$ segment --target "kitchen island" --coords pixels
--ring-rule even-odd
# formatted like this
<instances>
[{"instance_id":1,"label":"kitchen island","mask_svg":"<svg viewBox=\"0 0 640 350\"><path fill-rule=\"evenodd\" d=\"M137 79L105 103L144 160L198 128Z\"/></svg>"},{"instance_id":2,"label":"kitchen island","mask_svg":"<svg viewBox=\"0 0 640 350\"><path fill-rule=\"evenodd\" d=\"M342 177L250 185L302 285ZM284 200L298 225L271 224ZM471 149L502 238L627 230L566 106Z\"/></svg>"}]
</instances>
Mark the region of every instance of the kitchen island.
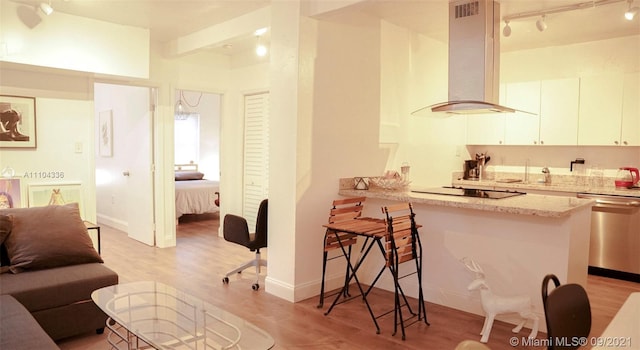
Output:
<instances>
[{"instance_id":1,"label":"kitchen island","mask_svg":"<svg viewBox=\"0 0 640 350\"><path fill-rule=\"evenodd\" d=\"M366 196L364 216L380 216L380 207L400 202L412 202L416 216L416 222L422 225L420 232L423 248L423 288L426 301L477 314L484 315L478 291L468 291L467 287L475 278L474 273L470 272L460 260L466 257L472 259L480 265L485 273L487 282L495 295L529 295L540 320L540 331L546 331L540 291L542 280L546 274L553 273L564 283L576 283L586 286L589 246L590 218L593 200L585 199L538 195L524 195L501 199L488 199L417 193L408 191L356 190L346 188L345 181L341 181L340 196ZM371 282L383 261L377 256L365 262L359 276L364 283ZM392 281L388 278L375 285L392 291ZM515 324L518 320L517 315L497 317L498 319ZM408 286L403 289L407 292L417 290L416 286ZM483 327L479 322L478 331Z\"/></svg>"}]
</instances>

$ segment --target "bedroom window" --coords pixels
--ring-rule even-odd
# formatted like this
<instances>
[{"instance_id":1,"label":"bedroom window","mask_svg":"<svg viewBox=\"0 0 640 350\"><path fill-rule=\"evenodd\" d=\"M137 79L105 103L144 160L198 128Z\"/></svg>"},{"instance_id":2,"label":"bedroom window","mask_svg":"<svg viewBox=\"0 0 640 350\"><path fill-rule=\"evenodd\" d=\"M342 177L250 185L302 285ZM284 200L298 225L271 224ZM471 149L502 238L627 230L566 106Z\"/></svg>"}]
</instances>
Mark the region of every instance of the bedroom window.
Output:
<instances>
[{"instance_id":1,"label":"bedroom window","mask_svg":"<svg viewBox=\"0 0 640 350\"><path fill-rule=\"evenodd\" d=\"M174 134L175 142L175 164L188 164L191 162L197 163L199 158L200 130L200 115L196 113L192 113L187 116L179 119L176 117L174 126L175 136Z\"/></svg>"}]
</instances>

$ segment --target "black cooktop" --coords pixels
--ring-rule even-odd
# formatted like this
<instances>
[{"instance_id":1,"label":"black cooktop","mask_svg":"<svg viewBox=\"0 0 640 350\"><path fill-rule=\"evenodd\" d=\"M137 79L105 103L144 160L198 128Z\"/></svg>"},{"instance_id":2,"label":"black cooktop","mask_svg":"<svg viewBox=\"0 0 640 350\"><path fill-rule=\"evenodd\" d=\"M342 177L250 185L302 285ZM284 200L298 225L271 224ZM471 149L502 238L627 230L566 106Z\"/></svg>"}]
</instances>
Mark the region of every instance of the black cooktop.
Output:
<instances>
[{"instance_id":1,"label":"black cooktop","mask_svg":"<svg viewBox=\"0 0 640 350\"><path fill-rule=\"evenodd\" d=\"M527 193L515 191L490 190L470 189L459 187L440 187L442 188L419 189L415 189L411 192L433 194L448 195L470 197L480 198L497 199L501 199L520 195L524 195Z\"/></svg>"}]
</instances>

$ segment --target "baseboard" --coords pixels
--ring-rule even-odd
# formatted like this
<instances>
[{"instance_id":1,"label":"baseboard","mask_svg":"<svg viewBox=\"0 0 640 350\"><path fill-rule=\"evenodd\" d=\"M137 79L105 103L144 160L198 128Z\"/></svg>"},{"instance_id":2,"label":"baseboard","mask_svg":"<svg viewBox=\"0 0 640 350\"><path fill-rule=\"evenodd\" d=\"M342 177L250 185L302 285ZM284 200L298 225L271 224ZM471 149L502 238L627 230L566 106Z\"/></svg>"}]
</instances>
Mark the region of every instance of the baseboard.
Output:
<instances>
[{"instance_id":1,"label":"baseboard","mask_svg":"<svg viewBox=\"0 0 640 350\"><path fill-rule=\"evenodd\" d=\"M98 213L97 216L97 220L99 225L103 225L111 227L124 232L128 232L128 223L118 219L116 219L106 215Z\"/></svg>"},{"instance_id":2,"label":"baseboard","mask_svg":"<svg viewBox=\"0 0 640 350\"><path fill-rule=\"evenodd\" d=\"M588 274L611 278L628 281L638 283L640 283L640 274L638 274L627 272L597 267L593 266L588 266Z\"/></svg>"}]
</instances>

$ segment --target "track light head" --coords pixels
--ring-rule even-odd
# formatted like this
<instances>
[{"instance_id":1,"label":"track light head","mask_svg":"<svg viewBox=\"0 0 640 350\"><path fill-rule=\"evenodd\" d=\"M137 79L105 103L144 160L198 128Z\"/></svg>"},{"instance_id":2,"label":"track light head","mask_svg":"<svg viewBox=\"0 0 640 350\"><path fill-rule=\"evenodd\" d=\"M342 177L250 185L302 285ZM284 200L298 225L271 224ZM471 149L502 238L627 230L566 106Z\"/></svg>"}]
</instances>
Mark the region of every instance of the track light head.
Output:
<instances>
[{"instance_id":1,"label":"track light head","mask_svg":"<svg viewBox=\"0 0 640 350\"><path fill-rule=\"evenodd\" d=\"M626 11L624 15L626 19L630 21L634 19L638 12L640 12L640 8L638 7L632 7Z\"/></svg>"},{"instance_id":2,"label":"track light head","mask_svg":"<svg viewBox=\"0 0 640 350\"><path fill-rule=\"evenodd\" d=\"M45 2L40 3L39 7L42 12L46 15L48 16L52 14L54 11L54 10L51 5L50 0L49 3L43 3Z\"/></svg>"},{"instance_id":3,"label":"track light head","mask_svg":"<svg viewBox=\"0 0 640 350\"><path fill-rule=\"evenodd\" d=\"M547 25L545 21L546 15L542 15L541 18L536 21L536 26L539 31L542 32L547 29Z\"/></svg>"},{"instance_id":4,"label":"track light head","mask_svg":"<svg viewBox=\"0 0 640 350\"><path fill-rule=\"evenodd\" d=\"M503 29L503 36L508 37L511 35L511 27L509 25L509 20L505 20L505 27Z\"/></svg>"}]
</instances>

